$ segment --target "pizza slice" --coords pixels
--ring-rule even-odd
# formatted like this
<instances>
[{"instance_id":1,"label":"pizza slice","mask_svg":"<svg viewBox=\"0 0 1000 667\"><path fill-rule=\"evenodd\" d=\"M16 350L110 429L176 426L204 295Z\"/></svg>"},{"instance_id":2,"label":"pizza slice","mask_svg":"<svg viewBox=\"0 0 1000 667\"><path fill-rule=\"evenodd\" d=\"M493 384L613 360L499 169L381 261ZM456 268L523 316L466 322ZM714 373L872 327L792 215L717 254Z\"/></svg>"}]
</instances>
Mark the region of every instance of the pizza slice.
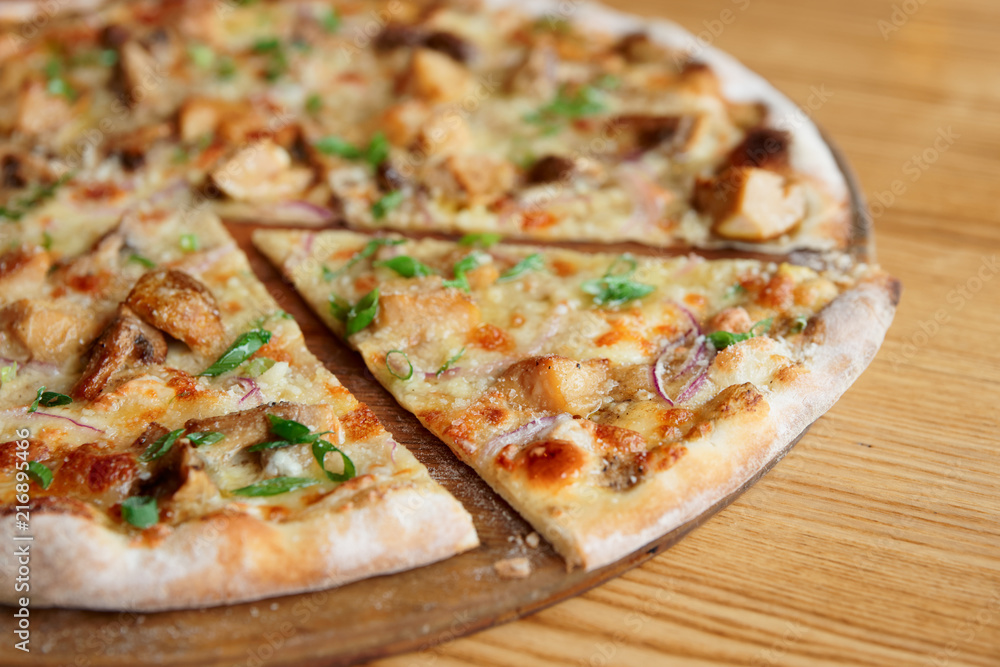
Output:
<instances>
[{"instance_id":1,"label":"pizza slice","mask_svg":"<svg viewBox=\"0 0 1000 667\"><path fill-rule=\"evenodd\" d=\"M0 256L0 533L8 544L31 548L30 594L10 585L0 598L7 603L30 595L31 605L151 611L235 602L335 586L361 578L420 566L474 547L479 543L469 514L336 378L308 351L299 328L255 278L243 254L210 212L188 217L174 201L142 204L110 228L80 223L73 237L54 237L48 249L26 243ZM11 547L0 556L0 570L16 572L18 558ZM12 231L33 239L38 229L24 221L11 223Z\"/></svg>"},{"instance_id":2,"label":"pizza slice","mask_svg":"<svg viewBox=\"0 0 1000 667\"><path fill-rule=\"evenodd\" d=\"M331 329L357 349L375 377L553 544L570 565L594 568L610 563L698 515L740 487L834 403L874 357L892 318L899 293L899 283L873 266L814 268L741 259L707 261L698 257L659 258L587 254L562 249L488 244L497 239L481 236L451 242L367 236L349 232L256 231L254 244L280 268Z\"/></svg>"}]
</instances>

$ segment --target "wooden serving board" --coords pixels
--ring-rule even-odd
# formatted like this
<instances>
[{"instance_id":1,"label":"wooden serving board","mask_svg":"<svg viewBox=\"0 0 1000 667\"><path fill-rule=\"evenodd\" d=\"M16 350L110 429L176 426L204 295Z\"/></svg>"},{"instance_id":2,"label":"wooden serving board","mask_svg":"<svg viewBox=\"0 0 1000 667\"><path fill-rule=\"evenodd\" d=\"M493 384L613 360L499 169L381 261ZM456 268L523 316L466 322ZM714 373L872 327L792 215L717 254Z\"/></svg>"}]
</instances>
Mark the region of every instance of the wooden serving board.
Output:
<instances>
[{"instance_id":1,"label":"wooden serving board","mask_svg":"<svg viewBox=\"0 0 1000 667\"><path fill-rule=\"evenodd\" d=\"M544 540L534 549L523 541L533 529L377 383L358 356L329 332L292 288L254 248L249 238L257 225L227 222L229 230L250 259L252 267L280 306L296 318L313 353L362 401L368 404L385 425L472 514L482 545L475 550L423 568L361 581L335 589L216 608L144 614L130 612L114 613L54 609L31 611L32 650L29 655L13 649L9 641L0 646L0 664L104 667L142 664L215 666L230 665L347 665L378 657L424 648L529 614L590 589L642 563L673 544L728 505L775 465L805 433L801 434L741 488L694 519L617 562L595 571L567 571L564 562ZM835 153L851 187L855 222L851 254L862 260L873 257L873 240L866 222L865 205L849 168ZM688 252L684 249L660 250L632 244L615 245L577 244L577 250L671 256ZM502 580L493 569L494 561L525 556L531 564L530 577L514 580ZM717 251L698 253L709 257L744 256L748 253ZM0 629L8 637L13 625L9 614L3 614ZM815 263L818 259L807 254L790 257L793 261Z\"/></svg>"}]
</instances>

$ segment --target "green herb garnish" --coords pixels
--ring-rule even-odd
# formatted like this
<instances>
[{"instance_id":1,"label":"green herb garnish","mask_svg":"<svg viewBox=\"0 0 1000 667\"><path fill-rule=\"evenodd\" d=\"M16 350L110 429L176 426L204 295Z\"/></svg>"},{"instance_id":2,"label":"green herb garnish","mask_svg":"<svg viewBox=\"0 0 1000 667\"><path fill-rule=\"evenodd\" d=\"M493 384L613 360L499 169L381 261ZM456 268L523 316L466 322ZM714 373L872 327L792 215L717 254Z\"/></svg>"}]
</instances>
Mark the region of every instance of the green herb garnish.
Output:
<instances>
[{"instance_id":1,"label":"green herb garnish","mask_svg":"<svg viewBox=\"0 0 1000 667\"><path fill-rule=\"evenodd\" d=\"M346 315L346 334L348 337L362 330L372 322L377 314L379 294L377 287L363 297L352 307L348 311Z\"/></svg>"},{"instance_id":2,"label":"green herb garnish","mask_svg":"<svg viewBox=\"0 0 1000 667\"><path fill-rule=\"evenodd\" d=\"M512 267L499 276L497 282L505 282L517 279L523 274L530 271L538 271L543 269L545 265L544 256L540 253L533 253L520 261Z\"/></svg>"},{"instance_id":3,"label":"green herb garnish","mask_svg":"<svg viewBox=\"0 0 1000 667\"><path fill-rule=\"evenodd\" d=\"M632 277L637 267L637 261L629 255L623 255L615 260L604 275L600 278L586 281L581 286L582 291L592 295L594 302L598 305L615 307L636 299L643 298L655 290L654 286L634 281Z\"/></svg>"},{"instance_id":4,"label":"green herb garnish","mask_svg":"<svg viewBox=\"0 0 1000 667\"><path fill-rule=\"evenodd\" d=\"M402 203L405 197L404 193L400 189L386 194L374 202L371 207L372 216L377 220L383 219L388 212L397 207Z\"/></svg>"},{"instance_id":5,"label":"green herb garnish","mask_svg":"<svg viewBox=\"0 0 1000 667\"><path fill-rule=\"evenodd\" d=\"M210 69L215 63L215 53L211 48L203 44L192 44L187 47L187 53L192 62L201 69Z\"/></svg>"},{"instance_id":6,"label":"green herb garnish","mask_svg":"<svg viewBox=\"0 0 1000 667\"><path fill-rule=\"evenodd\" d=\"M356 473L355 467L351 459L341 450L328 441L320 439L318 439L312 443L312 452L316 461L330 480L336 482L343 482L352 479ZM343 472L339 473L332 472L325 468L324 460L327 453L340 453L343 464Z\"/></svg>"},{"instance_id":7,"label":"green herb garnish","mask_svg":"<svg viewBox=\"0 0 1000 667\"><path fill-rule=\"evenodd\" d=\"M461 350L446 361L438 370L435 375L439 377L448 370L464 355L466 349L464 346Z\"/></svg>"},{"instance_id":8,"label":"green herb garnish","mask_svg":"<svg viewBox=\"0 0 1000 667\"><path fill-rule=\"evenodd\" d=\"M45 465L36 461L29 462L27 471L29 478L37 484L43 489L48 489L53 479L53 472Z\"/></svg>"},{"instance_id":9,"label":"green herb garnish","mask_svg":"<svg viewBox=\"0 0 1000 667\"><path fill-rule=\"evenodd\" d=\"M496 244L502 240L502 235L495 233L475 233L464 235L458 242L460 245L467 246L475 245L486 248Z\"/></svg>"},{"instance_id":10,"label":"green herb garnish","mask_svg":"<svg viewBox=\"0 0 1000 667\"><path fill-rule=\"evenodd\" d=\"M200 374L200 376L215 377L234 369L248 359L271 339L272 332L262 329L254 329L239 336L214 364Z\"/></svg>"},{"instance_id":11,"label":"green herb garnish","mask_svg":"<svg viewBox=\"0 0 1000 667\"><path fill-rule=\"evenodd\" d=\"M132 253L129 258L129 261L137 263L147 268L153 269L157 267L157 264L151 260L141 255L136 253Z\"/></svg>"},{"instance_id":12,"label":"green herb garnish","mask_svg":"<svg viewBox=\"0 0 1000 667\"><path fill-rule=\"evenodd\" d=\"M252 48L253 53L260 54L268 56L268 62L265 68L265 78L271 82L281 77L288 69L288 62L283 46L278 38L273 37L257 40L254 44Z\"/></svg>"},{"instance_id":13,"label":"green herb garnish","mask_svg":"<svg viewBox=\"0 0 1000 667\"><path fill-rule=\"evenodd\" d=\"M149 445L143 453L137 459L142 462L150 462L158 459L168 453L176 441L183 433L185 429L181 428L162 435Z\"/></svg>"},{"instance_id":14,"label":"green herb garnish","mask_svg":"<svg viewBox=\"0 0 1000 667\"><path fill-rule=\"evenodd\" d=\"M455 264L453 268L454 278L442 282L445 287L453 287L467 291L471 290L466 273L477 268L491 259L489 255L481 251L474 251Z\"/></svg>"},{"instance_id":15,"label":"green herb garnish","mask_svg":"<svg viewBox=\"0 0 1000 667\"><path fill-rule=\"evenodd\" d=\"M279 440L264 442L251 446L248 451L259 451L290 446L297 444L310 444L314 442L321 436L330 432L310 433L309 427L296 421L282 418L272 414L267 415L271 424L270 431L280 438Z\"/></svg>"},{"instance_id":16,"label":"green herb garnish","mask_svg":"<svg viewBox=\"0 0 1000 667\"><path fill-rule=\"evenodd\" d=\"M336 136L328 136L320 139L314 143L314 147L323 154L334 155L348 159L359 159L363 154L362 150L353 144Z\"/></svg>"},{"instance_id":17,"label":"green herb garnish","mask_svg":"<svg viewBox=\"0 0 1000 667\"><path fill-rule=\"evenodd\" d=\"M72 176L72 174L65 174L51 184L38 186L34 192L13 203L10 207L4 206L0 206L0 219L5 219L13 221L19 220L31 209L53 197L57 189L68 181Z\"/></svg>"},{"instance_id":18,"label":"green herb garnish","mask_svg":"<svg viewBox=\"0 0 1000 667\"><path fill-rule=\"evenodd\" d=\"M185 437L196 447L207 446L221 441L226 436L222 433L218 432L193 432L195 433L190 433Z\"/></svg>"},{"instance_id":19,"label":"green herb garnish","mask_svg":"<svg viewBox=\"0 0 1000 667\"><path fill-rule=\"evenodd\" d=\"M790 334L798 334L802 332L806 327L808 323L809 318L805 315L800 315L793 320L793 324L790 328Z\"/></svg>"},{"instance_id":20,"label":"green herb garnish","mask_svg":"<svg viewBox=\"0 0 1000 667\"><path fill-rule=\"evenodd\" d=\"M259 357L251 360L244 369L246 374L250 377L258 377L274 366L276 362L272 359L265 357Z\"/></svg>"},{"instance_id":21,"label":"green herb garnish","mask_svg":"<svg viewBox=\"0 0 1000 667\"><path fill-rule=\"evenodd\" d=\"M253 497L260 497L277 495L297 490L318 484L319 480L301 477L275 477L230 491L234 495Z\"/></svg>"},{"instance_id":22,"label":"green herb garnish","mask_svg":"<svg viewBox=\"0 0 1000 667\"><path fill-rule=\"evenodd\" d=\"M196 234L185 234L180 237L179 246L185 252L194 252L200 249L200 243Z\"/></svg>"},{"instance_id":23,"label":"green herb garnish","mask_svg":"<svg viewBox=\"0 0 1000 667\"><path fill-rule=\"evenodd\" d=\"M37 390L35 398L28 409L28 413L33 413L37 411L39 407L54 407L72 403L72 397L56 392L46 391L46 387L42 386Z\"/></svg>"},{"instance_id":24,"label":"green herb garnish","mask_svg":"<svg viewBox=\"0 0 1000 667\"><path fill-rule=\"evenodd\" d=\"M553 128L562 120L571 120L599 114L606 110L603 91L594 86L585 85L580 87L572 94L568 93L565 85L561 88L554 99L547 105L534 112L527 114L523 119L530 123Z\"/></svg>"},{"instance_id":25,"label":"green herb garnish","mask_svg":"<svg viewBox=\"0 0 1000 667\"><path fill-rule=\"evenodd\" d=\"M412 257L403 255L392 258L388 260L374 262L372 266L379 267L386 267L391 269L401 276L408 278L429 276L434 274L434 271L426 265Z\"/></svg>"},{"instance_id":26,"label":"green herb garnish","mask_svg":"<svg viewBox=\"0 0 1000 667\"><path fill-rule=\"evenodd\" d=\"M385 363L390 374L399 379L406 381L412 378L414 371L413 365L410 361L407 354L401 350L391 350L386 354ZM406 372L396 370L399 366L399 360L406 363L407 367ZM394 363L393 359L398 361Z\"/></svg>"},{"instance_id":27,"label":"green herb garnish","mask_svg":"<svg viewBox=\"0 0 1000 667\"><path fill-rule=\"evenodd\" d=\"M380 247L399 245L405 243L406 239L373 239L366 244L362 249L354 254L339 270L332 271L323 265L323 278L328 282L342 274L359 262L365 259L372 257Z\"/></svg>"},{"instance_id":28,"label":"green herb garnish","mask_svg":"<svg viewBox=\"0 0 1000 667\"><path fill-rule=\"evenodd\" d=\"M333 33L339 29L341 23L341 19L338 12L333 8L329 8L320 14L319 20L321 25L326 32Z\"/></svg>"},{"instance_id":29,"label":"green herb garnish","mask_svg":"<svg viewBox=\"0 0 1000 667\"><path fill-rule=\"evenodd\" d=\"M157 524L159 521L159 514L156 499L148 496L134 496L124 500L121 504L121 513L124 520L136 527L141 529L145 529Z\"/></svg>"},{"instance_id":30,"label":"green herb garnish","mask_svg":"<svg viewBox=\"0 0 1000 667\"><path fill-rule=\"evenodd\" d=\"M76 96L76 92L69 83L65 80L62 64L56 60L50 60L46 65L44 69L47 80L46 91L53 95L63 96L72 101Z\"/></svg>"},{"instance_id":31,"label":"green herb garnish","mask_svg":"<svg viewBox=\"0 0 1000 667\"><path fill-rule=\"evenodd\" d=\"M9 383L13 381L17 374L18 368L18 363L15 360L8 365L0 366L0 385Z\"/></svg>"},{"instance_id":32,"label":"green herb garnish","mask_svg":"<svg viewBox=\"0 0 1000 667\"><path fill-rule=\"evenodd\" d=\"M317 93L313 93L308 96L305 105L306 110L309 114L314 115L318 114L322 110L323 106L322 97Z\"/></svg>"},{"instance_id":33,"label":"green herb garnish","mask_svg":"<svg viewBox=\"0 0 1000 667\"><path fill-rule=\"evenodd\" d=\"M765 334L769 332L773 323L773 317L759 321L754 324L747 333L742 333L738 334L725 331L717 331L707 335L706 337L716 350L721 350L731 345Z\"/></svg>"}]
</instances>

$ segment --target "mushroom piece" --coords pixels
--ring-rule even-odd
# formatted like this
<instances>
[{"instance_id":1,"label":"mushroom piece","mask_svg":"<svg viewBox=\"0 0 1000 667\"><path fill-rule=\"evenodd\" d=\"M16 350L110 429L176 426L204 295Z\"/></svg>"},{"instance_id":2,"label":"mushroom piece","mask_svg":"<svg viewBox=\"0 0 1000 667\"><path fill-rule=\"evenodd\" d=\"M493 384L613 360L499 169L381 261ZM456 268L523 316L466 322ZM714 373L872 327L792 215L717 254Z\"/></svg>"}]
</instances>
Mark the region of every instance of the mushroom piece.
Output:
<instances>
[{"instance_id":1,"label":"mushroom piece","mask_svg":"<svg viewBox=\"0 0 1000 667\"><path fill-rule=\"evenodd\" d=\"M694 204L698 210L709 215L713 220L713 230L716 235L730 239L754 242L761 242L779 237L799 224L806 214L807 202L802 186L790 181L780 174L762 169L749 167L728 169L717 177L697 181Z\"/></svg>"},{"instance_id":2,"label":"mushroom piece","mask_svg":"<svg viewBox=\"0 0 1000 667\"><path fill-rule=\"evenodd\" d=\"M206 357L214 356L225 343L226 335L215 298L205 285L187 273L174 269L162 269L146 273L137 282L129 294L126 303L137 315L159 329L182 341L198 353Z\"/></svg>"},{"instance_id":3,"label":"mushroom piece","mask_svg":"<svg viewBox=\"0 0 1000 667\"><path fill-rule=\"evenodd\" d=\"M165 361L167 350L166 340L160 331L146 323L125 305L120 305L115 317L96 341L92 349L88 364L82 376L71 392L74 397L87 400L94 400L108 384L114 374L131 364L148 365L161 363Z\"/></svg>"}]
</instances>

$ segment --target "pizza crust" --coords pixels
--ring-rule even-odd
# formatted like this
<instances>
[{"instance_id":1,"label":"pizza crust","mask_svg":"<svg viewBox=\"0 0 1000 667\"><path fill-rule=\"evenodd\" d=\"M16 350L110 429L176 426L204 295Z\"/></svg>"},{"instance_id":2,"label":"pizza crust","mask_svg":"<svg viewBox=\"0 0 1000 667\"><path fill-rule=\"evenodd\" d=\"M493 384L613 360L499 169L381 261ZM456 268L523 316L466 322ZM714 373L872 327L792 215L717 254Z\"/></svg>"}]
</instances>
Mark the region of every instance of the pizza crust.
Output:
<instances>
[{"instance_id":1,"label":"pizza crust","mask_svg":"<svg viewBox=\"0 0 1000 667\"><path fill-rule=\"evenodd\" d=\"M31 599L33 608L59 606L109 610L158 611L246 601L329 588L378 574L386 574L426 565L479 545L467 513L443 488L402 483L376 489L350 509L330 512L317 511L304 520L281 522L266 521L243 514L223 513L176 526L162 540L143 545L143 540L99 524L91 517L45 510L31 512ZM15 529L13 514L0 519L0 534L10 545ZM18 568L12 548L0 554L0 569L13 573ZM10 586L3 593L0 602L14 604L18 596Z\"/></svg>"},{"instance_id":2,"label":"pizza crust","mask_svg":"<svg viewBox=\"0 0 1000 667\"><path fill-rule=\"evenodd\" d=\"M568 545L581 565L589 570L615 561L651 541L692 520L740 488L774 458L783 455L795 438L832 407L874 358L891 323L900 294L900 285L895 279L879 275L875 280L864 282L839 296L816 316L807 335L817 347L804 365L806 372L764 393L770 408L763 420L755 421L745 412L715 423L714 431L702 442L689 442L689 454L681 458L665 475L651 477L614 510L615 522L607 522L609 507L592 507L572 529L583 535L578 544ZM695 456L695 447L712 447L715 457ZM545 538L560 539L549 531Z\"/></svg>"}]
</instances>

